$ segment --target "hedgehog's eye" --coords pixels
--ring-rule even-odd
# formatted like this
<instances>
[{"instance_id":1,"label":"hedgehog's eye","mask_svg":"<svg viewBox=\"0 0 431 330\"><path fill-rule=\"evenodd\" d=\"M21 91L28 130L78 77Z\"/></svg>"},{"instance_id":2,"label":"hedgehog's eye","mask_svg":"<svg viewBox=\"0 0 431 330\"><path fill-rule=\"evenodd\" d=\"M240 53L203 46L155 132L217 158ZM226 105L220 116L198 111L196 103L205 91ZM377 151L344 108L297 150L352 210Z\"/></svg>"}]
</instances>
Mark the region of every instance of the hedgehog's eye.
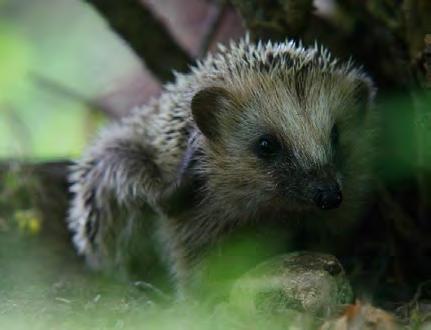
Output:
<instances>
[{"instance_id":1,"label":"hedgehog's eye","mask_svg":"<svg viewBox=\"0 0 431 330\"><path fill-rule=\"evenodd\" d=\"M273 157L280 151L281 147L280 143L279 142L274 136L270 135L263 135L258 139L256 144L255 147L255 152L258 157L264 159L272 158Z\"/></svg>"},{"instance_id":2,"label":"hedgehog's eye","mask_svg":"<svg viewBox=\"0 0 431 330\"><path fill-rule=\"evenodd\" d=\"M335 123L331 131L331 137L330 135L331 141L331 143L334 149L335 148L338 146L339 140L339 133L338 128L336 124Z\"/></svg>"}]
</instances>

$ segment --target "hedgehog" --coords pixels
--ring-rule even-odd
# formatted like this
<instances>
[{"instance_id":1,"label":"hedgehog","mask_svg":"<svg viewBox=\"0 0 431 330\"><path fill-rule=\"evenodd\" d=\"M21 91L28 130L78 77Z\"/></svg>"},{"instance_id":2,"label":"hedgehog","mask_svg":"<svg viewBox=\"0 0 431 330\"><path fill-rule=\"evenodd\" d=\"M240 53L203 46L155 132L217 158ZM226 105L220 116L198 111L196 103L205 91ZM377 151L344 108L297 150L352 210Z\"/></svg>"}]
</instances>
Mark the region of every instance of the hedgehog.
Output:
<instances>
[{"instance_id":1,"label":"hedgehog","mask_svg":"<svg viewBox=\"0 0 431 330\"><path fill-rule=\"evenodd\" d=\"M369 186L370 158L374 125L372 104L376 89L367 74L350 60L343 62L336 59L323 47L316 45L305 47L293 41L255 43L247 37L226 46L220 45L216 52L197 62L186 75L175 72L175 81L165 85L160 96L143 106L132 109L129 115L103 129L71 169L70 177L72 198L67 222L77 250L93 268L125 273L132 255L136 257L133 263L150 273L154 261L167 269L176 291L183 295L192 294L205 284L206 258L212 249L246 227L264 234L263 228L276 228L283 240L293 233L290 224L310 223L311 227L334 227L338 237L343 236L342 228L353 221Z\"/></svg>"}]
</instances>

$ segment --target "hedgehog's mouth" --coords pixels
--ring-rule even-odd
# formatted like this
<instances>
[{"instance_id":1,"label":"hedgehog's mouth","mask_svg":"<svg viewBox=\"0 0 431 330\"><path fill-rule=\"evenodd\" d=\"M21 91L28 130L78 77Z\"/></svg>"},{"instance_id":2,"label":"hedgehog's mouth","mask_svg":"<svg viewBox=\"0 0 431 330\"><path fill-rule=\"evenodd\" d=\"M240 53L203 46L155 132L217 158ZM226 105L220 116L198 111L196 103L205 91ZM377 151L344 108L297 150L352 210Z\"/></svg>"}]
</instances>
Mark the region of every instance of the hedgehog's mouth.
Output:
<instances>
[{"instance_id":1,"label":"hedgehog's mouth","mask_svg":"<svg viewBox=\"0 0 431 330\"><path fill-rule=\"evenodd\" d=\"M315 204L312 199L298 195L291 195L293 194L285 195L283 194L273 198L268 208L273 211L278 210L275 212L310 212L316 210Z\"/></svg>"},{"instance_id":2,"label":"hedgehog's mouth","mask_svg":"<svg viewBox=\"0 0 431 330\"><path fill-rule=\"evenodd\" d=\"M321 210L328 210L337 208L341 206L343 198L342 196L342 192L338 183L334 182L324 183L314 184L306 186L304 185L303 189L295 189L283 190L279 197L273 200L284 209L295 211L309 211L316 210L316 207Z\"/></svg>"}]
</instances>

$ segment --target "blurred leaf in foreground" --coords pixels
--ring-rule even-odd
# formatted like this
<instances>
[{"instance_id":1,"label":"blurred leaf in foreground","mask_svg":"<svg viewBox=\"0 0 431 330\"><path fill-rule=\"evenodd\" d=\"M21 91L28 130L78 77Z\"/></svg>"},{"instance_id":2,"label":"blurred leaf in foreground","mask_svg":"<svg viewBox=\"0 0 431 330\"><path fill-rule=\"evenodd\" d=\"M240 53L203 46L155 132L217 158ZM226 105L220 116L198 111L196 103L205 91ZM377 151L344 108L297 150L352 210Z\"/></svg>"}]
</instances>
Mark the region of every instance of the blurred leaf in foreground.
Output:
<instances>
[{"instance_id":1,"label":"blurred leaf in foreground","mask_svg":"<svg viewBox=\"0 0 431 330\"><path fill-rule=\"evenodd\" d=\"M35 210L29 209L31 210L20 210L16 211L14 217L16 221L21 232L29 233L30 234L34 235L39 233L41 229L42 224L42 220Z\"/></svg>"},{"instance_id":2,"label":"blurred leaf in foreground","mask_svg":"<svg viewBox=\"0 0 431 330\"><path fill-rule=\"evenodd\" d=\"M31 52L25 39L22 37L11 28L4 25L0 25L0 73L0 103L9 101L14 98L19 96L23 92L23 88L26 80L26 76L31 65Z\"/></svg>"}]
</instances>

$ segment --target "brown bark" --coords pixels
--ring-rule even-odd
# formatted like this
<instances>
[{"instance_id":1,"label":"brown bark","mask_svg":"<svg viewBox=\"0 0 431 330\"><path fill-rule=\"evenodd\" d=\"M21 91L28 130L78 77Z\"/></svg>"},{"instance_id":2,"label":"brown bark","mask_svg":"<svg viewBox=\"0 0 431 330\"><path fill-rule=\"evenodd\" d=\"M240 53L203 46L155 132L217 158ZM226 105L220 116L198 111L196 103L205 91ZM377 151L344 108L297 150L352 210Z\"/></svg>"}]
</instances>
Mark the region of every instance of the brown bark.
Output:
<instances>
[{"instance_id":1,"label":"brown bark","mask_svg":"<svg viewBox=\"0 0 431 330\"><path fill-rule=\"evenodd\" d=\"M162 81L167 81L173 78L172 69L181 72L187 70L189 64L192 60L187 54L175 41L165 28L162 23L153 17L152 13L143 6L136 0L87 0L87 2L93 5L106 20L110 26L140 58L144 60L149 69Z\"/></svg>"}]
</instances>

